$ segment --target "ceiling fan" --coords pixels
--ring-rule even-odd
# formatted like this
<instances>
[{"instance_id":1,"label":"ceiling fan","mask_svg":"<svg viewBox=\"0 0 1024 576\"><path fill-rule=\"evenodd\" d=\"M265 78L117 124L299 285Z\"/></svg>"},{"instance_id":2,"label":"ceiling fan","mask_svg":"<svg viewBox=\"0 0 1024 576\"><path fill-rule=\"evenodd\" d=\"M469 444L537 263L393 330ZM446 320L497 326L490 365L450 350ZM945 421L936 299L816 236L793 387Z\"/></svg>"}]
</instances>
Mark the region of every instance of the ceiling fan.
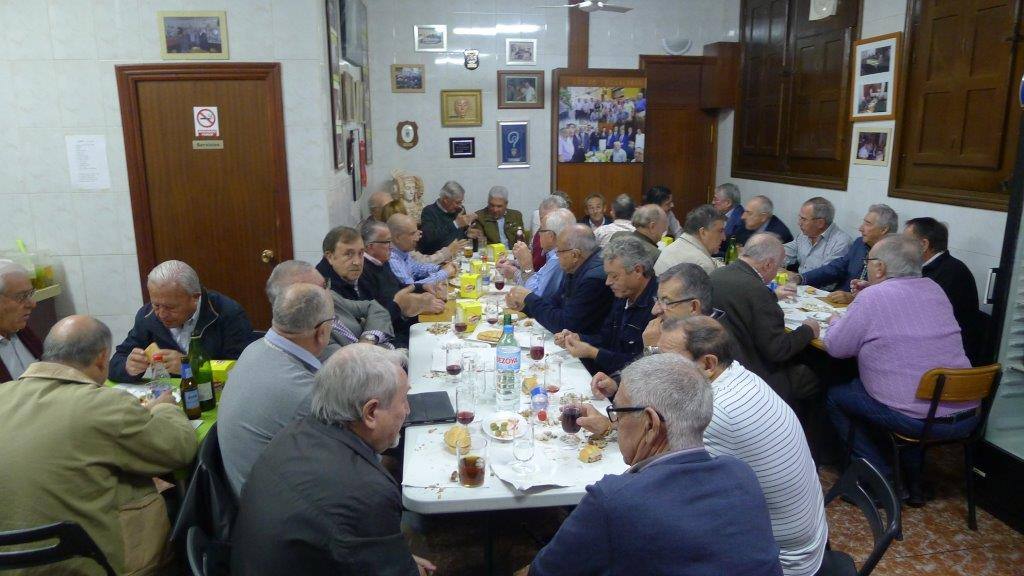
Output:
<instances>
[{"instance_id":1,"label":"ceiling fan","mask_svg":"<svg viewBox=\"0 0 1024 576\"><path fill-rule=\"evenodd\" d=\"M602 11L624 13L634 9L631 7L613 5L600 1L588 0L584 0L574 4L568 4L552 6L539 6L539 8L570 8L575 7L587 13Z\"/></svg>"}]
</instances>

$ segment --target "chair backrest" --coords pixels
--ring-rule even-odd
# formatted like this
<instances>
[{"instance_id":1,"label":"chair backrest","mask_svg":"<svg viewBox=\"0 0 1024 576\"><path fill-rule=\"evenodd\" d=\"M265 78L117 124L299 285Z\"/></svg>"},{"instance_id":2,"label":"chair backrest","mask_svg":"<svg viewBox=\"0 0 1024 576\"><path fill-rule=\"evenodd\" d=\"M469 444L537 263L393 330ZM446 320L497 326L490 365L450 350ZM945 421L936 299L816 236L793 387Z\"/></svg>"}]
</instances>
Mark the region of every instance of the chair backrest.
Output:
<instances>
[{"instance_id":1,"label":"chair backrest","mask_svg":"<svg viewBox=\"0 0 1024 576\"><path fill-rule=\"evenodd\" d=\"M844 496L855 504L861 511L871 527L874 541L873 550L857 573L861 576L868 576L880 560L901 528L901 510L899 501L892 487L880 472L865 459L857 458L852 460L844 474L829 490L825 499L826 506L838 496ZM881 503L881 510L876 506L876 502Z\"/></svg>"},{"instance_id":2,"label":"chair backrest","mask_svg":"<svg viewBox=\"0 0 1024 576\"><path fill-rule=\"evenodd\" d=\"M225 475L219 445L216 423L209 431L200 447L195 468L172 531L171 540L176 541L185 538L189 527L199 526L215 541L230 542L230 531L237 513L238 504Z\"/></svg>"},{"instance_id":3,"label":"chair backrest","mask_svg":"<svg viewBox=\"0 0 1024 576\"><path fill-rule=\"evenodd\" d=\"M230 572L230 545L222 542L211 541L202 529L197 526L188 528L187 537L187 555L190 569L192 576L228 576Z\"/></svg>"},{"instance_id":4,"label":"chair backrest","mask_svg":"<svg viewBox=\"0 0 1024 576\"><path fill-rule=\"evenodd\" d=\"M19 546L56 539L58 543L42 547L11 551L0 551L0 570L32 567L52 564L77 557L90 558L102 567L108 576L112 576L116 574L103 553L84 529L77 523L66 521L28 529L0 532L0 547Z\"/></svg>"},{"instance_id":5,"label":"chair backrest","mask_svg":"<svg viewBox=\"0 0 1024 576\"><path fill-rule=\"evenodd\" d=\"M916 394L917 399L932 400L938 395L938 401L951 402L960 402L981 400L990 395L1001 372L1001 367L998 363L986 366L962 369L938 368L928 371L922 376Z\"/></svg>"}]
</instances>

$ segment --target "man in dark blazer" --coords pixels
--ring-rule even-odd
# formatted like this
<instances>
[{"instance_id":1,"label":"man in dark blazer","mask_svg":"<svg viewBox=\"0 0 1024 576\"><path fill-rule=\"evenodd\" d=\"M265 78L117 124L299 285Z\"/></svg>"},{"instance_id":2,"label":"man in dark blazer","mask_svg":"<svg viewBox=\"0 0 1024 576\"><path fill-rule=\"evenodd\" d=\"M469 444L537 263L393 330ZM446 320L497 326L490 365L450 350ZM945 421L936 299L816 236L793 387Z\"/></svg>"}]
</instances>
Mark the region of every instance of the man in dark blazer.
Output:
<instances>
[{"instance_id":1,"label":"man in dark blazer","mask_svg":"<svg viewBox=\"0 0 1024 576\"><path fill-rule=\"evenodd\" d=\"M520 211L508 208L509 190L503 186L493 186L488 193L488 206L476 212L477 222L481 229L487 244L502 244L511 249L517 240L517 232L522 231L523 235L522 240L529 245L529 233L525 228L522 214Z\"/></svg>"},{"instance_id":2,"label":"man in dark blazer","mask_svg":"<svg viewBox=\"0 0 1024 576\"><path fill-rule=\"evenodd\" d=\"M550 332L557 333L563 330L584 334L598 332L610 309L614 295L606 284L606 276L603 266L602 257L592 230L586 225L575 224L562 231L556 239L559 263L565 273L560 290L546 299L520 286L513 287L506 299L507 307L525 312Z\"/></svg>"},{"instance_id":3,"label":"man in dark blazer","mask_svg":"<svg viewBox=\"0 0 1024 576\"><path fill-rule=\"evenodd\" d=\"M160 264L149 273L147 283L150 301L137 312L134 325L124 341L118 346L110 362L109 379L116 382L140 382L149 364L144 349L154 342L164 354L164 362L172 374L180 374L181 359L187 355L192 335L198 336L205 352L213 359L237 359L248 344L257 339L245 311L237 302L226 296L202 287L195 271L186 263L174 259Z\"/></svg>"},{"instance_id":4,"label":"man in dark blazer","mask_svg":"<svg viewBox=\"0 0 1024 576\"><path fill-rule=\"evenodd\" d=\"M727 266L715 270L711 275L712 292L714 307L723 311L724 315L720 320L737 341L739 358L744 366L764 379L788 403L810 397L815 392L817 380L807 367L793 362L794 358L820 333L820 325L813 319L805 320L801 326L788 333L785 327L783 311L778 304L776 296L767 286L786 259L782 242L773 234L761 233L753 235L741 251L739 259Z\"/></svg>"},{"instance_id":5,"label":"man in dark blazer","mask_svg":"<svg viewBox=\"0 0 1024 576\"><path fill-rule=\"evenodd\" d=\"M741 217L745 226L738 229L735 234L737 242L741 245L745 244L753 234L761 232L770 232L775 234L785 243L791 242L794 238L787 226L773 213L773 202L765 196L759 195L749 199Z\"/></svg>"},{"instance_id":6,"label":"man in dark blazer","mask_svg":"<svg viewBox=\"0 0 1024 576\"><path fill-rule=\"evenodd\" d=\"M466 213L463 206L465 192L462 186L454 181L448 181L441 189L437 202L425 207L420 215L422 235L418 247L420 253L430 255L448 246L455 240L471 238L482 238L482 234L478 229L471 227L477 217L475 213Z\"/></svg>"},{"instance_id":7,"label":"man in dark blazer","mask_svg":"<svg viewBox=\"0 0 1024 576\"><path fill-rule=\"evenodd\" d=\"M592 229L596 229L604 225L611 224L613 220L606 212L606 204L603 195L596 193L592 193L586 198L585 205L586 213L583 217L579 218L578 223L588 225Z\"/></svg>"},{"instance_id":8,"label":"man in dark blazer","mask_svg":"<svg viewBox=\"0 0 1024 576\"><path fill-rule=\"evenodd\" d=\"M976 281L968 267L960 260L952 256L948 251L948 229L946 225L930 217L914 218L907 221L904 233L921 244L923 260L922 275L935 281L947 295L953 308L955 318L960 326L965 351L973 365L978 365L982 353L983 327L982 317L980 312Z\"/></svg>"},{"instance_id":9,"label":"man in dark blazer","mask_svg":"<svg viewBox=\"0 0 1024 576\"><path fill-rule=\"evenodd\" d=\"M241 575L286 574L353 576L367 574L418 576L420 566L429 571L435 568L430 562L413 556L401 531L402 502L400 485L381 464L377 455L397 444L403 422L409 413L407 376L402 368L403 354L366 344L351 345L334 354L317 373L309 416L293 423L278 433L257 460L243 489L233 535L231 573Z\"/></svg>"},{"instance_id":10,"label":"man in dark blazer","mask_svg":"<svg viewBox=\"0 0 1024 576\"><path fill-rule=\"evenodd\" d=\"M29 365L38 360L42 353L42 343L27 326L27 322L36 305L33 296L35 292L27 270L20 265L10 260L0 260L0 383L18 379Z\"/></svg>"}]
</instances>

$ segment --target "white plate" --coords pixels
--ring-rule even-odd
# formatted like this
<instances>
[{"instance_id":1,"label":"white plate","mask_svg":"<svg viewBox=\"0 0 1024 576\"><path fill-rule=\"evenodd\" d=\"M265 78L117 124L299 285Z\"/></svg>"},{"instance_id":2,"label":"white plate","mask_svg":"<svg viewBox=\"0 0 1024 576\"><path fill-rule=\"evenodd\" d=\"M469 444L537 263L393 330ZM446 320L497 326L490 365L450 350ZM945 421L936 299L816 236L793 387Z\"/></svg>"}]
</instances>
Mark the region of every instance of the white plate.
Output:
<instances>
[{"instance_id":1,"label":"white plate","mask_svg":"<svg viewBox=\"0 0 1024 576\"><path fill-rule=\"evenodd\" d=\"M509 441L516 437L521 436L525 430L526 423L522 416L516 413L508 411L500 411L490 415L481 423L481 427L484 433L491 438L500 441ZM499 423L505 421L510 421L509 429L513 428L512 422L515 423L514 433L509 436L499 436L494 433L491 428L491 423Z\"/></svg>"}]
</instances>

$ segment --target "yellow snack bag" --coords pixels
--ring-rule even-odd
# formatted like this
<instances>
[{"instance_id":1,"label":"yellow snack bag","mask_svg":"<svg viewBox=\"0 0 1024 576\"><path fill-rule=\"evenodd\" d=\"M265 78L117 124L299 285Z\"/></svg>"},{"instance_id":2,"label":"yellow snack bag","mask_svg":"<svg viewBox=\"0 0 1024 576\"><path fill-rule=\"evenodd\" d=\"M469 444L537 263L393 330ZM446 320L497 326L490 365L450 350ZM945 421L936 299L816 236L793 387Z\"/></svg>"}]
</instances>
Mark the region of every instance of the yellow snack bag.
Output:
<instances>
[{"instance_id":1,"label":"yellow snack bag","mask_svg":"<svg viewBox=\"0 0 1024 576\"><path fill-rule=\"evenodd\" d=\"M462 273L459 278L459 296L462 298L467 298L474 299L480 297L480 275L475 273Z\"/></svg>"}]
</instances>

